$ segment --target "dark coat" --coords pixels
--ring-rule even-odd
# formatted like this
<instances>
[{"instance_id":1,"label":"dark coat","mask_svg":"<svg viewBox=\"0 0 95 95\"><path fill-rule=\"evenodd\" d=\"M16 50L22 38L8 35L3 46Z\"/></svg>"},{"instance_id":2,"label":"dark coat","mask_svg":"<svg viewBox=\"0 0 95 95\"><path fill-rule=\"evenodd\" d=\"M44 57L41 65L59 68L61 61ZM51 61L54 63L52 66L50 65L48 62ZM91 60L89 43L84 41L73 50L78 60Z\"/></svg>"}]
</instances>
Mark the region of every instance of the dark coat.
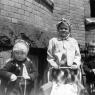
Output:
<instances>
[{"instance_id":1,"label":"dark coat","mask_svg":"<svg viewBox=\"0 0 95 95\"><path fill-rule=\"evenodd\" d=\"M25 86L25 81L23 80L22 82L22 78L20 79L15 80L17 81L11 82L10 81L10 77L13 73L14 74L17 76L22 76L23 68L23 64L25 64L28 74L30 77L29 81L28 79L27 82L28 86L27 84L28 88L27 89L27 93L30 93L31 89L34 88L34 81L37 77L37 70L35 64L31 63L33 62L29 60L31 59L26 58L28 59L25 59L25 60L21 62L11 59L10 59L2 69L0 69L0 78L2 79L1 84L2 93L6 93L2 90L5 90L3 89L7 87L8 88L8 92L10 93L10 91L14 90L16 87L16 89L19 88L19 83L22 83L22 86L24 84ZM11 94L7 94L9 95Z\"/></svg>"},{"instance_id":2,"label":"dark coat","mask_svg":"<svg viewBox=\"0 0 95 95\"><path fill-rule=\"evenodd\" d=\"M93 56L88 55L87 57L86 55L85 61L83 67L84 71L86 72L90 72L90 70L95 69L95 55Z\"/></svg>"},{"instance_id":3,"label":"dark coat","mask_svg":"<svg viewBox=\"0 0 95 95\"><path fill-rule=\"evenodd\" d=\"M35 64L31 63L33 62L31 61L28 59L27 59L22 62L17 61L12 59L11 58L1 70L0 68L0 77L6 79L7 80L11 78L9 77L13 74L18 75L16 76L21 76L22 74L23 68L23 64L25 64L27 71L32 81L33 80L37 77L37 70Z\"/></svg>"},{"instance_id":4,"label":"dark coat","mask_svg":"<svg viewBox=\"0 0 95 95\"><path fill-rule=\"evenodd\" d=\"M85 59L85 61L83 65L83 68L86 75L86 79L87 83L92 83L94 80L95 82L94 78L95 80L95 75L93 71L91 70L94 69L95 69L95 55L91 56L92 55L87 55Z\"/></svg>"}]
</instances>

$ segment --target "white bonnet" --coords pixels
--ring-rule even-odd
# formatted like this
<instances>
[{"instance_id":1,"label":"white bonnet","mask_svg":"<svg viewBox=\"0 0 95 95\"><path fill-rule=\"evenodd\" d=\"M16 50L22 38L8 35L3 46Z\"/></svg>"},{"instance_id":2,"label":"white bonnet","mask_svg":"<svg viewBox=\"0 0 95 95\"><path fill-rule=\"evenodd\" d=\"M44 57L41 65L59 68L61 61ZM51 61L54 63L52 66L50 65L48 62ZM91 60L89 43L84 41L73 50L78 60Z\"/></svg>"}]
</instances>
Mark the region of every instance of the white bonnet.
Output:
<instances>
[{"instance_id":1,"label":"white bonnet","mask_svg":"<svg viewBox=\"0 0 95 95\"><path fill-rule=\"evenodd\" d=\"M21 39L17 39L15 42L15 44L13 48L13 51L22 51L26 53L28 53L29 49L29 44L25 41Z\"/></svg>"}]
</instances>

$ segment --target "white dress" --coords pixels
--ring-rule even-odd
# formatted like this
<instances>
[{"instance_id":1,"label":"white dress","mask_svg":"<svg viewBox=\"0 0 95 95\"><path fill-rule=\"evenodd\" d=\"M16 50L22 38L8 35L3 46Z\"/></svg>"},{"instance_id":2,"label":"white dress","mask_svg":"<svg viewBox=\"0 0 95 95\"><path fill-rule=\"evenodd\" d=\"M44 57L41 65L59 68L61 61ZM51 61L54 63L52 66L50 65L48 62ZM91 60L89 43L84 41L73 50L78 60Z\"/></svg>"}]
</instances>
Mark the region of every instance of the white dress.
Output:
<instances>
[{"instance_id":1,"label":"white dress","mask_svg":"<svg viewBox=\"0 0 95 95\"><path fill-rule=\"evenodd\" d=\"M56 84L54 81L53 86L51 92L51 94L49 95L78 95L78 92L77 85L73 83L67 84Z\"/></svg>"}]
</instances>

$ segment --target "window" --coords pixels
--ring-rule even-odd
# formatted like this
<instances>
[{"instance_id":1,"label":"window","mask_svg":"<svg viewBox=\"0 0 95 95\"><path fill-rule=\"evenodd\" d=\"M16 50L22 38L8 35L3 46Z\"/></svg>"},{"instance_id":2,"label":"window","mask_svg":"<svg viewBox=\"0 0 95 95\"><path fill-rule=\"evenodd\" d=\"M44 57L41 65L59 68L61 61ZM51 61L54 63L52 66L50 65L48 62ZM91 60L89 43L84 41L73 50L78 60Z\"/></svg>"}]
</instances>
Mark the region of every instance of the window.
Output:
<instances>
[{"instance_id":1,"label":"window","mask_svg":"<svg viewBox=\"0 0 95 95\"><path fill-rule=\"evenodd\" d=\"M46 7L48 8L46 9L50 9L48 10L53 11L54 7L54 3L53 0L34 0L37 2L41 4Z\"/></svg>"},{"instance_id":2,"label":"window","mask_svg":"<svg viewBox=\"0 0 95 95\"><path fill-rule=\"evenodd\" d=\"M53 8L54 5L53 0L41 0L44 2L49 6Z\"/></svg>"},{"instance_id":3,"label":"window","mask_svg":"<svg viewBox=\"0 0 95 95\"><path fill-rule=\"evenodd\" d=\"M91 17L95 17L95 0L90 0L90 7L91 13Z\"/></svg>"},{"instance_id":4,"label":"window","mask_svg":"<svg viewBox=\"0 0 95 95\"><path fill-rule=\"evenodd\" d=\"M86 18L85 21L85 29L88 30L95 29L95 18Z\"/></svg>"}]
</instances>

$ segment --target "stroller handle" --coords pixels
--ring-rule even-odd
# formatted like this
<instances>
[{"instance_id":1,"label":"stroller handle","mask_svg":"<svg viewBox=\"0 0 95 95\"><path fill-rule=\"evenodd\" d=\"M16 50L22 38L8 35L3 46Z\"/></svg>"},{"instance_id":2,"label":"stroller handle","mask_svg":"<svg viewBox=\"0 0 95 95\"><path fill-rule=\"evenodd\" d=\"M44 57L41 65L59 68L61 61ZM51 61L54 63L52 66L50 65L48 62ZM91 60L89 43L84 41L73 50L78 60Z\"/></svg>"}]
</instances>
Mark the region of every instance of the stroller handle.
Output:
<instances>
[{"instance_id":1,"label":"stroller handle","mask_svg":"<svg viewBox=\"0 0 95 95\"><path fill-rule=\"evenodd\" d=\"M61 66L57 68L55 69L72 69L74 69L70 66ZM55 67L51 67L51 68L48 69L50 70L54 69L56 68Z\"/></svg>"},{"instance_id":2,"label":"stroller handle","mask_svg":"<svg viewBox=\"0 0 95 95\"><path fill-rule=\"evenodd\" d=\"M17 78L25 78L22 76L17 76Z\"/></svg>"},{"instance_id":3,"label":"stroller handle","mask_svg":"<svg viewBox=\"0 0 95 95\"><path fill-rule=\"evenodd\" d=\"M69 66L65 66L63 67L59 67L59 69L71 69L73 68Z\"/></svg>"},{"instance_id":4,"label":"stroller handle","mask_svg":"<svg viewBox=\"0 0 95 95\"><path fill-rule=\"evenodd\" d=\"M24 77L22 76L17 76L17 78L23 78L24 80Z\"/></svg>"}]
</instances>

